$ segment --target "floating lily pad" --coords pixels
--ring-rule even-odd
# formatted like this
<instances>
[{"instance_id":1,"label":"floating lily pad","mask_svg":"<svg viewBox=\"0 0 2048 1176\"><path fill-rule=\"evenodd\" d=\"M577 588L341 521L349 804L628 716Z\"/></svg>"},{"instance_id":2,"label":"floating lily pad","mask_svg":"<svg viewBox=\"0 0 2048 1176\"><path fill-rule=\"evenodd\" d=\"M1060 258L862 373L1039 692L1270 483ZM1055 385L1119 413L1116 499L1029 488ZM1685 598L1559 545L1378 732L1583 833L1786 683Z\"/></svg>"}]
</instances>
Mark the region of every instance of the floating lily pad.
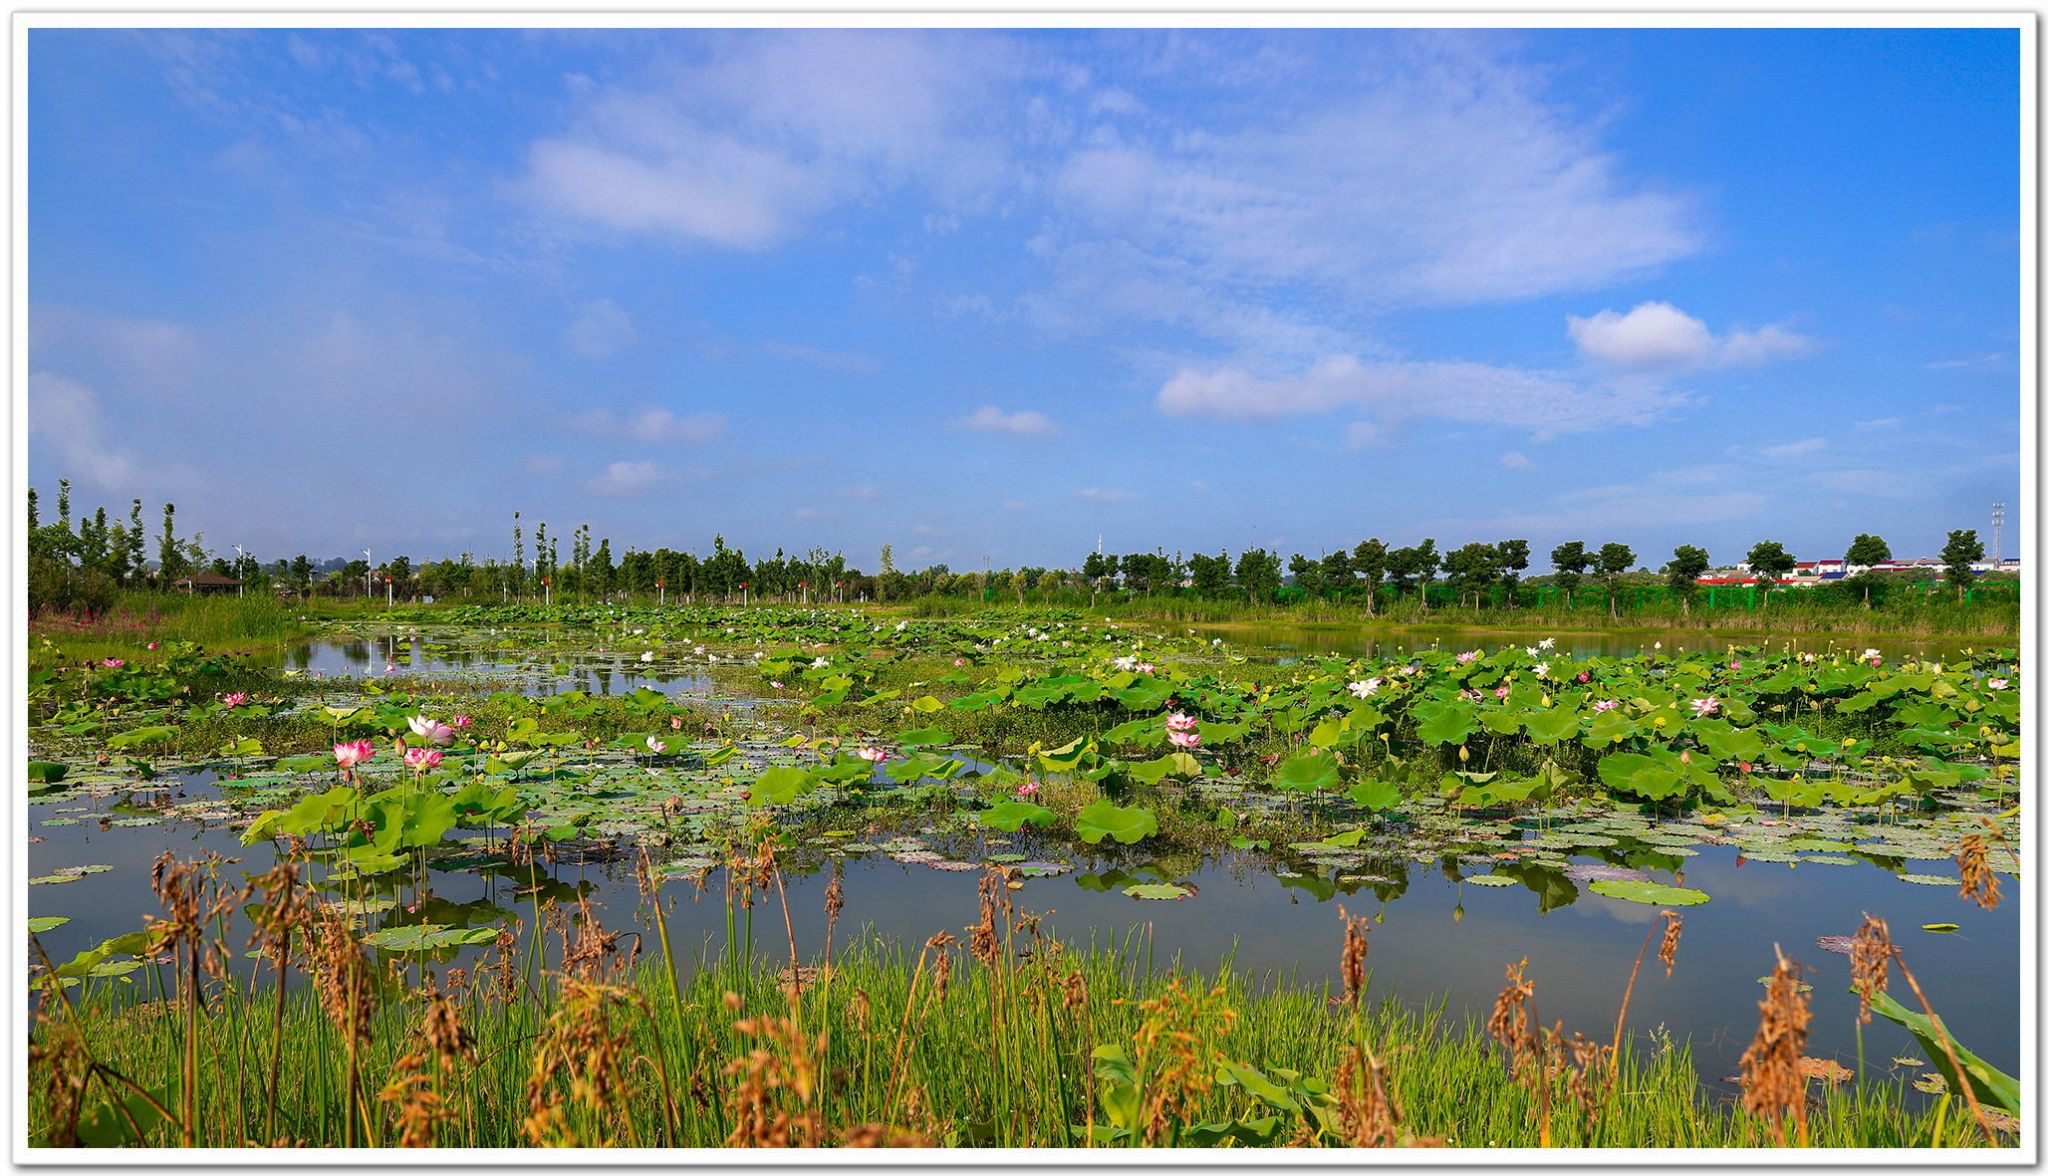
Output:
<instances>
[{"instance_id":1,"label":"floating lily pad","mask_svg":"<svg viewBox=\"0 0 2048 1176\"><path fill-rule=\"evenodd\" d=\"M1151 900L1168 900L1185 898L1193 892L1188 888L1179 885L1167 883L1144 883L1127 887L1121 892L1133 898Z\"/></svg>"},{"instance_id":2,"label":"floating lily pad","mask_svg":"<svg viewBox=\"0 0 2048 1176\"><path fill-rule=\"evenodd\" d=\"M1709 901L1710 896L1704 891L1649 882L1609 880L1591 883L1590 888L1594 893L1621 900L1659 906L1681 906L1698 905Z\"/></svg>"}]
</instances>

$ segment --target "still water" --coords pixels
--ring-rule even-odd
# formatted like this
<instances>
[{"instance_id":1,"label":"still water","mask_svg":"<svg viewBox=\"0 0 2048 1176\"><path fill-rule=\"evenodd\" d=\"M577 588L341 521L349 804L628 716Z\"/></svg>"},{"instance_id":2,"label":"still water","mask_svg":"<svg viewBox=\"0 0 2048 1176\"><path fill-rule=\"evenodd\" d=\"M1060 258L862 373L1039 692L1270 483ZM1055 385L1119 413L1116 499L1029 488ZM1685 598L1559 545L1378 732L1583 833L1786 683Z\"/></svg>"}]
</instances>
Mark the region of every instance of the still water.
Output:
<instances>
[{"instance_id":1,"label":"still water","mask_svg":"<svg viewBox=\"0 0 2048 1176\"><path fill-rule=\"evenodd\" d=\"M1336 984L1339 908L1374 916L1371 994L1415 1005L1443 1001L1453 1021L1485 1017L1507 966L1526 954L1542 1018L1604 1038L1657 908L1602 897L1571 883L1489 888L1456 881L1457 869L1396 859L1338 872L1249 852L1151 863L1139 850L1036 843L1022 835L1011 844L954 849L956 858L1002 849L1071 865L1067 873L1028 879L1018 897L1024 909L1052 912L1045 925L1068 941L1142 944L1156 967L1232 968L1256 976ZM1742 860L1733 847L1701 844L1684 865L1684 883L1713 897L1687 910L1677 969L1668 980L1653 960L1637 986L1628 1020L1639 1032L1662 1026L1694 1049L1702 1076L1722 1090L1751 1034L1775 944L1812 971L1814 1019L1809 1053L1855 1064L1855 1001L1848 991L1848 958L1820 950L1817 938L1852 934L1865 911L1884 916L1938 1011L1966 1045L2009 1072L2019 1067L2019 901L1986 912L1960 899L1953 887L1912 884L1870 862L1787 864ZM30 890L31 915L66 915L71 922L40 937L56 961L139 925L154 907L148 864L166 848L187 859L212 849L257 872L272 862L270 846L246 847L220 822L174 813L153 824L124 826L113 822L220 795L210 772L191 773L123 794L85 795L29 807L31 876L89 864L113 868ZM316 677L377 678L387 673L486 680L536 694L572 688L619 694L646 686L680 697L711 694L708 677L641 666L631 655L523 639L516 647L390 635L380 639L311 642L285 653L278 668ZM381 920L479 926L529 919L534 896L564 901L590 894L614 928L631 923L640 898L629 861L484 872L429 872L422 885L392 892L399 905ZM873 855L845 859L847 909L839 936L874 935L907 944L974 922L976 874ZM693 944L714 952L725 934L721 883L714 872L700 900L691 882L670 880L671 932L687 956ZM1306 629L1275 634L1266 655L1389 653L1389 640ZM822 950L824 875L814 872L789 878L790 902L803 952ZM1866 1056L1881 1069L1920 1050L1905 1032L1879 1019L1865 1030ZM1130 881L1174 881L1195 889L1187 899L1143 902L1120 893ZM1594 635L1558 643L1580 654L1629 652L1617 639ZM1954 862L1918 861L1916 872L1954 876ZM1948 935L1919 930L1930 923L1961 924ZM757 942L780 944L780 929ZM1921 652L1894 645L1892 657ZM1487 633L1492 643L1523 638Z\"/></svg>"}]
</instances>

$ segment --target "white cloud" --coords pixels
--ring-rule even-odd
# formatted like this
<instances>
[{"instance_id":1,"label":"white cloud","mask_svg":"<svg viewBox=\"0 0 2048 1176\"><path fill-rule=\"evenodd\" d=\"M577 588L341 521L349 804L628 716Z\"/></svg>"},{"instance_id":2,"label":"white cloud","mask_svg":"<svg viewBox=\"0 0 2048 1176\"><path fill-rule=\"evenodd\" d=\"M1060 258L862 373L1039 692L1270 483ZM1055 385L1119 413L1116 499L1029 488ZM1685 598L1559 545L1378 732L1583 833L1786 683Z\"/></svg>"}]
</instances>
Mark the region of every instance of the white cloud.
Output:
<instances>
[{"instance_id":1,"label":"white cloud","mask_svg":"<svg viewBox=\"0 0 2048 1176\"><path fill-rule=\"evenodd\" d=\"M777 342L763 344L763 351L772 356L806 364L824 370L865 377L877 374L881 368L881 362L873 356L857 352L832 351L806 345Z\"/></svg>"},{"instance_id":2,"label":"white cloud","mask_svg":"<svg viewBox=\"0 0 2048 1176\"><path fill-rule=\"evenodd\" d=\"M1859 469L1818 472L1807 476L1806 480L1839 492L1863 496L1900 499L1914 497L1924 492L1925 487L1911 479L1900 478L1895 471Z\"/></svg>"},{"instance_id":3,"label":"white cloud","mask_svg":"<svg viewBox=\"0 0 2048 1176\"><path fill-rule=\"evenodd\" d=\"M1588 127L1540 99L1538 78L1475 51L1470 42L1452 38L1402 37L1385 59L1354 65L1355 86L1326 89L1303 103L1277 103L1226 126L1181 125L1162 131L1154 142L1128 141L1077 150L1054 179L1061 205L1091 233L1130 241L1151 256L1185 262L1213 286L1301 281L1379 304L1486 302L1589 287L1687 255L1700 246L1688 199L1631 184Z\"/></svg>"},{"instance_id":4,"label":"white cloud","mask_svg":"<svg viewBox=\"0 0 2048 1176\"><path fill-rule=\"evenodd\" d=\"M1164 383L1157 397L1158 408L1169 415L1259 420L1348 409L1364 410L1379 420L1434 419L1524 428L1541 437L1611 426L1647 424L1685 401L1681 394L1654 387L1601 385L1576 381L1560 374L1466 362L1379 362L1341 355L1325 358L1302 372L1264 375L1233 365L1203 371L1184 367ZM1372 436L1353 434L1353 445Z\"/></svg>"},{"instance_id":5,"label":"white cloud","mask_svg":"<svg viewBox=\"0 0 2048 1176\"><path fill-rule=\"evenodd\" d=\"M845 488L841 493L842 497L855 501L872 503L879 500L882 495L879 488L871 484L858 484Z\"/></svg>"},{"instance_id":6,"label":"white cloud","mask_svg":"<svg viewBox=\"0 0 2048 1176\"><path fill-rule=\"evenodd\" d=\"M565 336L572 349L580 355L595 359L603 359L638 341L639 337L632 315L607 298L584 305L579 316L566 328Z\"/></svg>"},{"instance_id":7,"label":"white cloud","mask_svg":"<svg viewBox=\"0 0 2048 1176\"><path fill-rule=\"evenodd\" d=\"M1772 324L1751 330L1741 329L1731 330L1721 345L1717 361L1728 366L1752 366L1783 358L1795 358L1812 353L1818 347L1814 341L1783 326Z\"/></svg>"},{"instance_id":8,"label":"white cloud","mask_svg":"<svg viewBox=\"0 0 2048 1176\"><path fill-rule=\"evenodd\" d=\"M565 460L558 455L546 454L544 455L530 455L522 461L522 470L529 475L537 477L550 477L560 474L566 466Z\"/></svg>"},{"instance_id":9,"label":"white cloud","mask_svg":"<svg viewBox=\"0 0 2048 1176\"><path fill-rule=\"evenodd\" d=\"M1036 410L1022 410L1006 413L992 405L986 405L956 422L960 427L974 431L1000 433L1023 437L1050 437L1059 433L1059 427L1043 413Z\"/></svg>"},{"instance_id":10,"label":"white cloud","mask_svg":"<svg viewBox=\"0 0 2048 1176\"><path fill-rule=\"evenodd\" d=\"M586 483L586 489L601 496L615 498L638 497L652 492L673 480L675 474L652 462L611 462L603 472Z\"/></svg>"},{"instance_id":11,"label":"white cloud","mask_svg":"<svg viewBox=\"0 0 2048 1176\"><path fill-rule=\"evenodd\" d=\"M789 239L829 207L914 182L943 204L975 203L993 190L1004 150L998 137L983 133L991 79L1011 72L997 40L943 33L805 30L708 35L709 60L666 69L636 88L606 87L591 94L576 127L531 143L520 190L542 208L617 230L733 249L763 249Z\"/></svg>"},{"instance_id":12,"label":"white cloud","mask_svg":"<svg viewBox=\"0 0 2048 1176\"><path fill-rule=\"evenodd\" d=\"M680 416L665 408L646 405L629 415L621 415L608 408L595 407L569 417L565 422L569 428L590 434L651 444L704 443L722 436L726 427L726 417L720 413L702 413Z\"/></svg>"},{"instance_id":13,"label":"white cloud","mask_svg":"<svg viewBox=\"0 0 2048 1176\"><path fill-rule=\"evenodd\" d=\"M1777 445L1759 448L1758 453L1764 458L1774 460L1782 460L1810 455L1826 447L1827 443L1826 438L1817 436Z\"/></svg>"},{"instance_id":14,"label":"white cloud","mask_svg":"<svg viewBox=\"0 0 2048 1176\"><path fill-rule=\"evenodd\" d=\"M1073 496L1077 499L1100 505L1114 505L1127 502L1136 498L1135 493L1129 491L1104 489L1099 487L1089 487L1076 491Z\"/></svg>"},{"instance_id":15,"label":"white cloud","mask_svg":"<svg viewBox=\"0 0 2048 1176\"><path fill-rule=\"evenodd\" d=\"M28 421L30 434L42 446L52 447L60 463L59 473L120 494L132 491L139 466L132 456L109 441L96 392L80 381L49 372L37 372L30 375L28 391Z\"/></svg>"},{"instance_id":16,"label":"white cloud","mask_svg":"<svg viewBox=\"0 0 2048 1176\"><path fill-rule=\"evenodd\" d=\"M1782 326L1768 325L1754 330L1736 329L1723 338L1716 338L1703 321L1664 301L1643 302L1624 314L1605 309L1589 317L1567 315L1567 333L1584 356L1611 367L1639 371L1673 370L1714 366L1744 366L1806 354L1813 349L1812 341Z\"/></svg>"},{"instance_id":17,"label":"white cloud","mask_svg":"<svg viewBox=\"0 0 2048 1176\"><path fill-rule=\"evenodd\" d=\"M1925 369L1931 371L1952 371L1988 369L2002 367L2006 357L2001 353L1988 353L1977 356L1930 362L1924 365Z\"/></svg>"},{"instance_id":18,"label":"white cloud","mask_svg":"<svg viewBox=\"0 0 2048 1176\"><path fill-rule=\"evenodd\" d=\"M1511 451L1503 454L1499 460L1499 464L1504 468L1515 470L1526 470L1531 468L1531 462L1525 455L1517 451Z\"/></svg>"}]
</instances>

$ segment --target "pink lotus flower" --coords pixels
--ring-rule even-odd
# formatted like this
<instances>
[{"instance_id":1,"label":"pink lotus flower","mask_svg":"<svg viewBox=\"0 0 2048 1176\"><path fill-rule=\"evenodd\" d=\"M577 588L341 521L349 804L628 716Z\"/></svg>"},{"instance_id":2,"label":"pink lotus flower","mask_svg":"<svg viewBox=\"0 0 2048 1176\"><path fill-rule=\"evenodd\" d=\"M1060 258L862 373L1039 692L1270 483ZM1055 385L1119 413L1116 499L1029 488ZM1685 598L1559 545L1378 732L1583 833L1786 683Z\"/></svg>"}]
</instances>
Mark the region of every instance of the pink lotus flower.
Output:
<instances>
[{"instance_id":1,"label":"pink lotus flower","mask_svg":"<svg viewBox=\"0 0 2048 1176\"><path fill-rule=\"evenodd\" d=\"M2008 679L2000 678L1994 678L1987 681L1987 687L1994 691L2001 691L2007 689L2010 684Z\"/></svg>"},{"instance_id":2,"label":"pink lotus flower","mask_svg":"<svg viewBox=\"0 0 2048 1176\"><path fill-rule=\"evenodd\" d=\"M1459 653L1456 657L1457 664L1467 664L1478 659L1481 655L1478 650L1472 650Z\"/></svg>"},{"instance_id":3,"label":"pink lotus flower","mask_svg":"<svg viewBox=\"0 0 2048 1176\"><path fill-rule=\"evenodd\" d=\"M1710 696L1690 700L1689 705L1695 718L1704 718L1715 714L1719 709L1718 698Z\"/></svg>"},{"instance_id":4,"label":"pink lotus flower","mask_svg":"<svg viewBox=\"0 0 2048 1176\"><path fill-rule=\"evenodd\" d=\"M153 641L146 644L146 649L151 650L156 650L158 647L158 642Z\"/></svg>"},{"instance_id":5,"label":"pink lotus flower","mask_svg":"<svg viewBox=\"0 0 2048 1176\"><path fill-rule=\"evenodd\" d=\"M469 716L465 714L459 714L452 717L449 724L458 731L466 729L472 725L473 719Z\"/></svg>"},{"instance_id":6,"label":"pink lotus flower","mask_svg":"<svg viewBox=\"0 0 2048 1176\"><path fill-rule=\"evenodd\" d=\"M1510 689L1506 684L1502 684L1494 692L1496 698L1505 698L1509 695Z\"/></svg>"},{"instance_id":7,"label":"pink lotus flower","mask_svg":"<svg viewBox=\"0 0 2048 1176\"><path fill-rule=\"evenodd\" d=\"M1191 731L1168 731L1169 740L1175 747L1194 749L1200 745L1201 738L1198 733Z\"/></svg>"},{"instance_id":8,"label":"pink lotus flower","mask_svg":"<svg viewBox=\"0 0 2048 1176\"><path fill-rule=\"evenodd\" d=\"M962 667L967 664L965 659L957 656L953 661L953 665L956 667Z\"/></svg>"},{"instance_id":9,"label":"pink lotus flower","mask_svg":"<svg viewBox=\"0 0 2048 1176\"><path fill-rule=\"evenodd\" d=\"M1040 786L1036 781L1027 780L1017 786L1016 795L1021 798L1033 797L1039 794Z\"/></svg>"},{"instance_id":10,"label":"pink lotus flower","mask_svg":"<svg viewBox=\"0 0 2048 1176\"><path fill-rule=\"evenodd\" d=\"M350 741L333 745L333 753L339 767L348 770L373 758L376 753L375 745L369 740Z\"/></svg>"},{"instance_id":11,"label":"pink lotus flower","mask_svg":"<svg viewBox=\"0 0 2048 1176\"><path fill-rule=\"evenodd\" d=\"M415 735L439 746L445 746L452 742L455 730L447 725L423 715L417 715L408 719L408 726Z\"/></svg>"},{"instance_id":12,"label":"pink lotus flower","mask_svg":"<svg viewBox=\"0 0 2048 1176\"><path fill-rule=\"evenodd\" d=\"M125 663L122 659L109 657L103 660L101 664L104 668L114 669L123 667Z\"/></svg>"},{"instance_id":13,"label":"pink lotus flower","mask_svg":"<svg viewBox=\"0 0 2048 1176\"><path fill-rule=\"evenodd\" d=\"M1153 663L1145 662L1139 662L1135 668L1136 672L1144 674L1151 674L1156 672L1156 667Z\"/></svg>"},{"instance_id":14,"label":"pink lotus flower","mask_svg":"<svg viewBox=\"0 0 2048 1176\"><path fill-rule=\"evenodd\" d=\"M423 772L437 767L442 761L442 753L436 748L407 748L403 757L405 763L417 771Z\"/></svg>"},{"instance_id":15,"label":"pink lotus flower","mask_svg":"<svg viewBox=\"0 0 2048 1176\"><path fill-rule=\"evenodd\" d=\"M232 708L248 703L249 698L247 692L234 692L222 696L222 702L225 707Z\"/></svg>"},{"instance_id":16,"label":"pink lotus flower","mask_svg":"<svg viewBox=\"0 0 2048 1176\"><path fill-rule=\"evenodd\" d=\"M889 758L889 754L886 749L870 746L861 746L856 753L860 758L878 766L886 762Z\"/></svg>"},{"instance_id":17,"label":"pink lotus flower","mask_svg":"<svg viewBox=\"0 0 2048 1176\"><path fill-rule=\"evenodd\" d=\"M678 715L671 715L669 721L672 730L681 730L683 723L682 716Z\"/></svg>"},{"instance_id":18,"label":"pink lotus flower","mask_svg":"<svg viewBox=\"0 0 2048 1176\"><path fill-rule=\"evenodd\" d=\"M1186 713L1177 711L1170 714L1164 723L1169 731L1182 732L1190 732L1196 730L1199 724L1197 717Z\"/></svg>"},{"instance_id":19,"label":"pink lotus flower","mask_svg":"<svg viewBox=\"0 0 2048 1176\"><path fill-rule=\"evenodd\" d=\"M645 741L646 745L651 752L657 755L665 754L667 750L666 744L661 741L654 735L648 735Z\"/></svg>"},{"instance_id":20,"label":"pink lotus flower","mask_svg":"<svg viewBox=\"0 0 2048 1176\"><path fill-rule=\"evenodd\" d=\"M1743 667L1741 661L1737 660L1731 660L1728 669L1738 671Z\"/></svg>"},{"instance_id":21,"label":"pink lotus flower","mask_svg":"<svg viewBox=\"0 0 2048 1176\"><path fill-rule=\"evenodd\" d=\"M1619 705L1618 700L1604 699L1593 702L1592 710L1596 713L1610 711L1616 709Z\"/></svg>"},{"instance_id":22,"label":"pink lotus flower","mask_svg":"<svg viewBox=\"0 0 2048 1176\"><path fill-rule=\"evenodd\" d=\"M1586 683L1590 681L1590 676L1589 672L1582 671L1577 676L1577 680L1581 683Z\"/></svg>"},{"instance_id":23,"label":"pink lotus flower","mask_svg":"<svg viewBox=\"0 0 2048 1176\"><path fill-rule=\"evenodd\" d=\"M784 684L779 681L773 681L772 679L770 684L772 688L778 691L784 689Z\"/></svg>"}]
</instances>

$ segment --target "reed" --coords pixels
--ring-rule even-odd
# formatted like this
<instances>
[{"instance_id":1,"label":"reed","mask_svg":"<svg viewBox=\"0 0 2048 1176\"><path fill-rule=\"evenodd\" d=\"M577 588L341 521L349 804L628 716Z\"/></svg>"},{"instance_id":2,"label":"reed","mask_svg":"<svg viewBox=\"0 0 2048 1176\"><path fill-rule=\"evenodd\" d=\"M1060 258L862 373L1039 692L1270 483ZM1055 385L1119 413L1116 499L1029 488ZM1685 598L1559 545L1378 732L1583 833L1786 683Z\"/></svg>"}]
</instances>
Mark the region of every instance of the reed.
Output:
<instances>
[{"instance_id":1,"label":"reed","mask_svg":"<svg viewBox=\"0 0 2048 1176\"><path fill-rule=\"evenodd\" d=\"M1707 1095L1684 1045L1668 1042L1640 1054L1539 1024L1532 981L1516 966L1492 1023L1447 1024L1440 1007L1368 999L1366 927L1346 917L1339 946L1342 990L1233 971L1154 967L1142 939L1080 945L1042 936L1037 915L1016 908L1005 874L988 874L965 942L942 930L914 952L867 929L841 934L829 968L764 959L740 929L754 896L781 895L773 850L736 845L729 875L736 931L721 949L640 956L641 933L606 929L595 906L553 909L464 962L372 961L338 905L320 903L287 871L235 891L200 863L165 862L156 969L62 989L45 964L32 1036L28 1134L35 1145L596 1146L1143 1146L1150 1145L1753 1146L1755 1121ZM1804 1117L1804 1141L1818 1146L1913 1147L2010 1143L1977 1122L1925 1115L1901 1082L1878 1080L1813 1096L1797 1069L1803 1022L1791 964L1781 962L1757 1059L1773 1080L1749 1086L1753 1110ZM245 982L223 967L223 904L258 901L254 961ZM661 933L659 886L639 912Z\"/></svg>"}]
</instances>

